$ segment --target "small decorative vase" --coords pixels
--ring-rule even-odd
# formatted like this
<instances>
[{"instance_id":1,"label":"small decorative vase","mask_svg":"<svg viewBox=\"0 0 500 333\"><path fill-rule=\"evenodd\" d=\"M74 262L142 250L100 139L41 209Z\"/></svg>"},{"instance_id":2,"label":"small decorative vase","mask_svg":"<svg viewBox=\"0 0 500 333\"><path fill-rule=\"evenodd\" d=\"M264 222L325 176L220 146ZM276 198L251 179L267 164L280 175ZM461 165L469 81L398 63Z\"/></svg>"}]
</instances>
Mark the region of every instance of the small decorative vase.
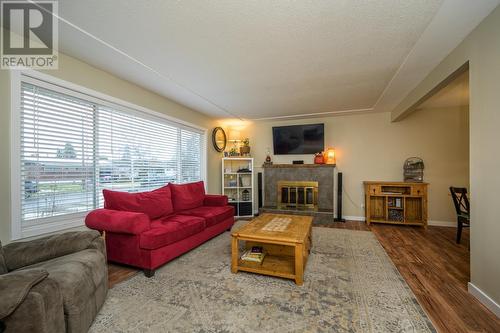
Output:
<instances>
[{"instance_id":1,"label":"small decorative vase","mask_svg":"<svg viewBox=\"0 0 500 333\"><path fill-rule=\"evenodd\" d=\"M266 156L263 166L269 166L273 164L271 157L270 149L268 147L266 154Z\"/></svg>"},{"instance_id":2,"label":"small decorative vase","mask_svg":"<svg viewBox=\"0 0 500 333\"><path fill-rule=\"evenodd\" d=\"M316 154L315 155L314 160L314 164L324 164L324 157L322 153L318 153Z\"/></svg>"}]
</instances>

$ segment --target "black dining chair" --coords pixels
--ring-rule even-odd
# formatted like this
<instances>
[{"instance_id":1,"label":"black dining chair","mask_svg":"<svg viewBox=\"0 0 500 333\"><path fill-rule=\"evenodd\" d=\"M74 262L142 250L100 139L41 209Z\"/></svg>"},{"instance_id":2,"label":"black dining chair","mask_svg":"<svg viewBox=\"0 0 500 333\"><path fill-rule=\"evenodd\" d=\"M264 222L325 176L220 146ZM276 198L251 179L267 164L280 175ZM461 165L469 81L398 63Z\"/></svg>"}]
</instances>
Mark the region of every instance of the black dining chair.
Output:
<instances>
[{"instance_id":1,"label":"black dining chair","mask_svg":"<svg viewBox=\"0 0 500 333\"><path fill-rule=\"evenodd\" d=\"M462 229L464 227L470 227L470 204L467 195L467 188L449 187L456 211L457 217L457 234L456 241L458 245L461 239Z\"/></svg>"}]
</instances>

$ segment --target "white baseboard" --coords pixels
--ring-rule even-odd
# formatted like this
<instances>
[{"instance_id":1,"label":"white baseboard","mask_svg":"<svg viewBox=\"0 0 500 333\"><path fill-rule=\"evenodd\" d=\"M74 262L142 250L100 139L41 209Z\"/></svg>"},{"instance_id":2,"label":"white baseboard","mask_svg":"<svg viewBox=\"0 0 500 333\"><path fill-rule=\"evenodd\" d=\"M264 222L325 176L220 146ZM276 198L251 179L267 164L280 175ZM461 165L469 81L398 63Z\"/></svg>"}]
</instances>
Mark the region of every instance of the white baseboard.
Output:
<instances>
[{"instance_id":1,"label":"white baseboard","mask_svg":"<svg viewBox=\"0 0 500 333\"><path fill-rule=\"evenodd\" d=\"M428 223L429 226L433 226L450 227L455 227L457 226L457 222L455 221L443 221L429 220Z\"/></svg>"},{"instance_id":2,"label":"white baseboard","mask_svg":"<svg viewBox=\"0 0 500 333\"><path fill-rule=\"evenodd\" d=\"M348 221L358 221L362 222L366 221L366 218L363 216L343 216L344 219Z\"/></svg>"},{"instance_id":3,"label":"white baseboard","mask_svg":"<svg viewBox=\"0 0 500 333\"><path fill-rule=\"evenodd\" d=\"M448 221L443 221L429 220L428 223L428 225L432 226L451 227L456 227L456 222ZM350 221L362 221L362 222L366 221L366 218L363 216L343 216L344 219Z\"/></svg>"},{"instance_id":4,"label":"white baseboard","mask_svg":"<svg viewBox=\"0 0 500 333\"><path fill-rule=\"evenodd\" d=\"M498 304L486 294L471 282L468 282L468 290L470 294L471 294L490 310L499 318L500 318L500 305Z\"/></svg>"}]
</instances>

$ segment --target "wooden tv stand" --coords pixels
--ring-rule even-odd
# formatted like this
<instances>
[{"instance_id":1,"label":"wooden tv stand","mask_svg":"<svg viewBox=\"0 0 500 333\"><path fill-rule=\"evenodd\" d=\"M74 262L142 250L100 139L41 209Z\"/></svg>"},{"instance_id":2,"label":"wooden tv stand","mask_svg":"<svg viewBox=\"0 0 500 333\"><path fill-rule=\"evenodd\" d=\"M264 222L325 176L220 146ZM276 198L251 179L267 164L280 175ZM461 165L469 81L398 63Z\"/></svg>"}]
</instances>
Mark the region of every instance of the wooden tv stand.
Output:
<instances>
[{"instance_id":1,"label":"wooden tv stand","mask_svg":"<svg viewBox=\"0 0 500 333\"><path fill-rule=\"evenodd\" d=\"M414 225L427 227L427 189L428 183L404 182L364 181L365 195L365 213L367 225L374 223L383 223L405 225Z\"/></svg>"}]
</instances>

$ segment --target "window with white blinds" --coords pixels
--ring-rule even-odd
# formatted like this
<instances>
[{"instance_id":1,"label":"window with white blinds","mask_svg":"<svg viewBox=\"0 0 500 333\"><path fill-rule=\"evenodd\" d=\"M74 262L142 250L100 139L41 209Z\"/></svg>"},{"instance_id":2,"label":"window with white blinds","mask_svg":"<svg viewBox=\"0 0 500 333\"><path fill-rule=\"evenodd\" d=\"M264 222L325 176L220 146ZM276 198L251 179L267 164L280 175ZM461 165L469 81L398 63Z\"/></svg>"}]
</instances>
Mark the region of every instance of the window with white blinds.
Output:
<instances>
[{"instance_id":1,"label":"window with white blinds","mask_svg":"<svg viewBox=\"0 0 500 333\"><path fill-rule=\"evenodd\" d=\"M132 192L151 190L171 182L182 183L202 180L204 174L202 162L205 151L205 135L203 131L155 115L134 110L128 110L108 102L98 103L95 98L81 98L82 94L61 92L56 85L52 91L45 82L39 86L30 81L21 83L20 124L20 185L21 201L20 205L21 229L27 229L87 212L103 206L102 189L110 189Z\"/></svg>"}]
</instances>

